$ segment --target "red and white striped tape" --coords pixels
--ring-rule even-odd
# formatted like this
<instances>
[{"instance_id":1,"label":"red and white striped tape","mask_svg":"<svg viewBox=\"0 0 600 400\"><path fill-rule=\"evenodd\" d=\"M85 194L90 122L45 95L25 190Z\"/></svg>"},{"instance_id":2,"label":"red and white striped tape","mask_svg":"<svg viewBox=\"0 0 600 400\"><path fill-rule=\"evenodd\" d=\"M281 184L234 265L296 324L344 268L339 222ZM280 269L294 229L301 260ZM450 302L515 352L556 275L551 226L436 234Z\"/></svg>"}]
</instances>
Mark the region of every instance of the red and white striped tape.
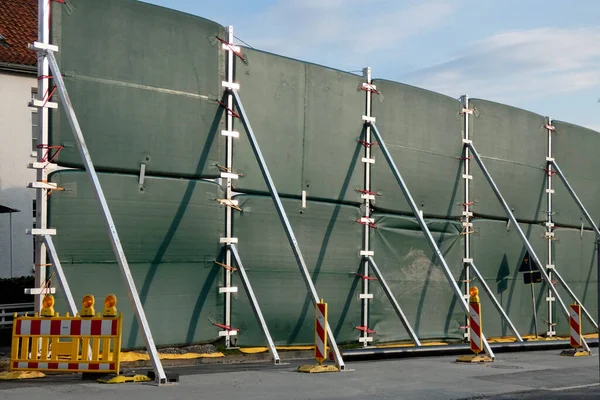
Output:
<instances>
[{"instance_id":1,"label":"red and white striped tape","mask_svg":"<svg viewBox=\"0 0 600 400\"><path fill-rule=\"evenodd\" d=\"M29 369L42 370L73 371L83 370L84 371L115 371L115 363L79 363L57 362L19 362L15 361L12 366L14 370L20 369L31 370Z\"/></svg>"},{"instance_id":2,"label":"red and white striped tape","mask_svg":"<svg viewBox=\"0 0 600 400\"><path fill-rule=\"evenodd\" d=\"M581 306L576 304L572 304L569 309L570 319L570 343L573 348L578 348L582 346L581 339Z\"/></svg>"},{"instance_id":3,"label":"red and white striped tape","mask_svg":"<svg viewBox=\"0 0 600 400\"><path fill-rule=\"evenodd\" d=\"M317 303L316 312L317 310L316 323L315 348L315 358L320 362L324 361L326 357L326 348L325 350L326 342L326 303Z\"/></svg>"},{"instance_id":4,"label":"red and white striped tape","mask_svg":"<svg viewBox=\"0 0 600 400\"><path fill-rule=\"evenodd\" d=\"M480 303L471 302L469 309L470 331L470 348L475 354L479 354L482 350L483 344L482 345L481 327Z\"/></svg>"},{"instance_id":5,"label":"red and white striped tape","mask_svg":"<svg viewBox=\"0 0 600 400\"><path fill-rule=\"evenodd\" d=\"M17 319L16 324L16 328L15 335L24 336L30 335L35 336L40 335L63 336L117 336L118 320L110 320L106 319L102 320L71 320L49 319L45 320L33 319Z\"/></svg>"}]
</instances>

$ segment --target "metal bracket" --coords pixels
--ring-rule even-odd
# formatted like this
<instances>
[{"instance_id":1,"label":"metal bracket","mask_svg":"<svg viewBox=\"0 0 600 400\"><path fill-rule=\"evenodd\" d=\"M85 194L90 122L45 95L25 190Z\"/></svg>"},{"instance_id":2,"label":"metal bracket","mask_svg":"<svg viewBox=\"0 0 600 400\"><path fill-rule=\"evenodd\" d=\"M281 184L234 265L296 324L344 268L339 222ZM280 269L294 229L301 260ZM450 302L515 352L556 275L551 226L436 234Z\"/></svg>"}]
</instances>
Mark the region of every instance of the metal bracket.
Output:
<instances>
[{"instance_id":1,"label":"metal bracket","mask_svg":"<svg viewBox=\"0 0 600 400\"><path fill-rule=\"evenodd\" d=\"M375 123L376 122L376 118L374 117L363 115L362 118L363 121L371 123Z\"/></svg>"},{"instance_id":2,"label":"metal bracket","mask_svg":"<svg viewBox=\"0 0 600 400\"><path fill-rule=\"evenodd\" d=\"M235 138L239 138L239 133L238 131L234 131L222 130L221 133L222 136L232 137Z\"/></svg>"},{"instance_id":3,"label":"metal bracket","mask_svg":"<svg viewBox=\"0 0 600 400\"><path fill-rule=\"evenodd\" d=\"M24 290L24 294L31 295L51 294L55 294L57 290L53 287L48 287L46 288L25 288Z\"/></svg>"},{"instance_id":4,"label":"metal bracket","mask_svg":"<svg viewBox=\"0 0 600 400\"><path fill-rule=\"evenodd\" d=\"M46 107L44 108L58 109L58 103L44 100L44 101L36 99L32 99L28 104L29 107L42 108Z\"/></svg>"},{"instance_id":5,"label":"metal bracket","mask_svg":"<svg viewBox=\"0 0 600 400\"><path fill-rule=\"evenodd\" d=\"M359 256L366 256L366 257L370 256L374 256L374 251L359 250Z\"/></svg>"},{"instance_id":6,"label":"metal bracket","mask_svg":"<svg viewBox=\"0 0 600 400\"><path fill-rule=\"evenodd\" d=\"M39 51L48 50L50 50L54 52L58 52L59 51L59 47L55 45L47 44L36 41L35 42L28 44L28 48L31 49Z\"/></svg>"},{"instance_id":7,"label":"metal bracket","mask_svg":"<svg viewBox=\"0 0 600 400\"><path fill-rule=\"evenodd\" d=\"M219 293L237 293L239 288L231 286L233 287L219 287Z\"/></svg>"},{"instance_id":8,"label":"metal bracket","mask_svg":"<svg viewBox=\"0 0 600 400\"><path fill-rule=\"evenodd\" d=\"M26 234L33 235L56 235L56 229L46 229L34 228L32 229L26 229Z\"/></svg>"},{"instance_id":9,"label":"metal bracket","mask_svg":"<svg viewBox=\"0 0 600 400\"><path fill-rule=\"evenodd\" d=\"M238 243L238 238L232 237L229 238L225 237L221 237L219 243L224 244L234 244Z\"/></svg>"}]
</instances>

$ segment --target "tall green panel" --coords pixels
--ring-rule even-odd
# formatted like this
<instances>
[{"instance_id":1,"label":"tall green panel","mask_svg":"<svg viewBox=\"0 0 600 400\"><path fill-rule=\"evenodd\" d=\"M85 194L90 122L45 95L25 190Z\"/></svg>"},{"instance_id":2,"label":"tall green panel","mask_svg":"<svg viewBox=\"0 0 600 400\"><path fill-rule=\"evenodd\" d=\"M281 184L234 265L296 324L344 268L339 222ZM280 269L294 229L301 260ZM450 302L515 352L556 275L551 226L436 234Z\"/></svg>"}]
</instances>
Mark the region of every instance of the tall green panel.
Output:
<instances>
[{"instance_id":1,"label":"tall green panel","mask_svg":"<svg viewBox=\"0 0 600 400\"><path fill-rule=\"evenodd\" d=\"M219 176L215 164L220 160L219 148L222 111L215 99L221 98L224 62L223 51L215 36L223 37L224 29L216 23L194 16L131 0L113 1L69 0L66 4L52 3L52 42L59 46L57 57L66 85L96 168L101 171L139 172L141 162L146 164L146 173L178 176L209 177ZM65 166L82 167L82 161L74 143L73 135L66 118L64 105L60 104L59 110L51 113L51 144L65 146L56 161Z\"/></svg>"},{"instance_id":2,"label":"tall green panel","mask_svg":"<svg viewBox=\"0 0 600 400\"><path fill-rule=\"evenodd\" d=\"M373 241L374 259L380 269L411 325L420 339L463 338L460 326L464 325L464 313L453 292L440 264L436 258L415 218L386 214L375 213L374 217L377 229L373 231ZM370 328L376 330L375 339L379 342L385 342L410 339L408 335L378 282L373 280L370 287L374 297L372 304ZM460 235L461 225L455 221L427 219L427 225L451 270L455 279L459 281L462 268L462 240Z\"/></svg>"},{"instance_id":3,"label":"tall green panel","mask_svg":"<svg viewBox=\"0 0 600 400\"><path fill-rule=\"evenodd\" d=\"M241 195L237 197L244 212L235 214L235 236L239 239L238 249L274 340L278 344L314 344L314 308L272 200L269 196ZM344 205L309 201L303 210L299 200L281 199L319 295L328 303L329 321L338 343L354 341L357 335L351 323L360 324L360 304L358 298L360 280L355 274L358 270L360 260L358 256L361 244L361 225L355 222L360 215L358 208ZM233 325L242 328L239 337L239 345L264 345L265 341L237 277L234 282L240 288L233 306Z\"/></svg>"},{"instance_id":4,"label":"tall green panel","mask_svg":"<svg viewBox=\"0 0 600 400\"><path fill-rule=\"evenodd\" d=\"M531 285L524 283L523 273L518 271L527 250L514 226L509 225L504 221L476 219L474 223L475 234L471 236L472 255L475 264L498 300L521 335L534 334L535 330L533 314L533 305L531 289ZM482 306L483 326L484 332L488 337L497 336L513 336L512 332L502 318L477 280L470 284L479 287ZM545 227L541 225L519 224L545 267L547 241L543 238ZM547 291L545 283L538 283L533 286L537 315L538 331L545 334L547 328L543 320L548 320L546 303Z\"/></svg>"},{"instance_id":5,"label":"tall green panel","mask_svg":"<svg viewBox=\"0 0 600 400\"><path fill-rule=\"evenodd\" d=\"M373 95L373 114L376 118L376 124L387 146L415 201L425 215L436 216L460 216L462 211L458 204L462 202L462 164L460 160L462 153L462 128L461 105L458 100L419 88L385 80L375 80L374 84L384 97ZM377 159L372 171L372 190L381 193L375 204L378 209L400 212L410 212L408 205L385 159L378 148L374 146L373 156Z\"/></svg>"},{"instance_id":6,"label":"tall green panel","mask_svg":"<svg viewBox=\"0 0 600 400\"><path fill-rule=\"evenodd\" d=\"M308 197L339 201L361 202L360 195L356 190L363 187L363 164L361 160L364 155L364 147L358 141L361 136L366 99L365 92L359 89L365 78L351 74L311 64L306 64L305 134L303 164L303 190L306 190Z\"/></svg>"},{"instance_id":7,"label":"tall green panel","mask_svg":"<svg viewBox=\"0 0 600 400\"><path fill-rule=\"evenodd\" d=\"M594 232L586 231L582 232L578 229L558 228L554 231L557 240L553 241L554 253L554 262L557 270L591 315L597 322L598 308L598 288L596 236ZM561 314L557 314L557 334L569 336L569 325L565 317ZM582 313L582 332L587 333L594 333L595 329ZM558 284L561 295L567 306L574 302Z\"/></svg>"},{"instance_id":8,"label":"tall green panel","mask_svg":"<svg viewBox=\"0 0 600 400\"><path fill-rule=\"evenodd\" d=\"M240 97L279 194L299 197L302 190L306 190L308 198L328 200L360 202L360 197L356 190L362 186L361 146L358 141L360 137L363 124L361 119L365 106L365 95L359 89L363 79L355 75L251 49L244 49L245 62L236 60L236 79L240 84ZM266 194L267 189L247 138L243 135L234 145L234 169L244 174L234 185L236 190ZM237 130L245 131L236 119Z\"/></svg>"},{"instance_id":9,"label":"tall green panel","mask_svg":"<svg viewBox=\"0 0 600 400\"><path fill-rule=\"evenodd\" d=\"M597 173L600 169L600 159L598 155L600 148L600 133L583 127L560 121L553 121L557 133L552 133L553 156L572 187L598 226L600 219L600 178ZM583 221L585 226L591 228L591 226L569 193L558 175L553 176L553 185L555 192L553 199L554 222L560 225L579 227Z\"/></svg>"},{"instance_id":10,"label":"tall green panel","mask_svg":"<svg viewBox=\"0 0 600 400\"><path fill-rule=\"evenodd\" d=\"M302 162L304 135L305 81L305 64L299 61L251 49L243 48L243 54L247 61L236 60L235 69L235 79L240 85L239 94L251 125L279 193L285 195L301 195ZM243 191L267 193L267 188L242 124L235 118L235 129L240 132L240 139L234 139L233 167L235 172L243 173L243 177L233 183L237 191Z\"/></svg>"},{"instance_id":11,"label":"tall green panel","mask_svg":"<svg viewBox=\"0 0 600 400\"><path fill-rule=\"evenodd\" d=\"M471 124L470 137L491 175L517 219L527 221L545 221L545 194L546 141L545 117L518 108L480 99L472 99L469 106L475 109L474 117L470 118ZM472 207L474 213L479 216L506 218L505 213L478 166L473 160L471 189L473 199L476 203Z\"/></svg>"},{"instance_id":12,"label":"tall green panel","mask_svg":"<svg viewBox=\"0 0 600 400\"><path fill-rule=\"evenodd\" d=\"M221 196L220 187L210 182L145 177L142 190L138 184L138 176L101 173L99 177L156 342L160 345L216 339L218 330L208 320L221 314L222 295L218 293L222 270L213 263L222 248L218 240L223 229L223 213L215 199ZM115 293L119 300L119 308L124 314L123 347L143 346L128 298L126 287L111 247L99 203L86 173L81 171L65 171L52 174L50 179L66 190L53 192L49 204L50 226L58 230L54 241L69 283L77 302L86 293L95 294L99 309L106 293Z\"/></svg>"}]
</instances>

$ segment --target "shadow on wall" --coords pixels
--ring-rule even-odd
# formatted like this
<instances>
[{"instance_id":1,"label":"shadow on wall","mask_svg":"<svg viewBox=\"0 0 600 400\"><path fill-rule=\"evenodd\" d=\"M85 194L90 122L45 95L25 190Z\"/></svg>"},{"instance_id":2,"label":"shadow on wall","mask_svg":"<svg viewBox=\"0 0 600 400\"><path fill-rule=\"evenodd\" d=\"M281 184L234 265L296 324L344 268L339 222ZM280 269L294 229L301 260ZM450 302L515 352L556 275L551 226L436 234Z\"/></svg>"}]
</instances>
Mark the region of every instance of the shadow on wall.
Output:
<instances>
[{"instance_id":1,"label":"shadow on wall","mask_svg":"<svg viewBox=\"0 0 600 400\"><path fill-rule=\"evenodd\" d=\"M196 185L196 180L190 180L171 224L156 253L142 285L140 292L140 299L143 306L145 302L157 271L170 244L177 230L188 207ZM208 295L209 290L217 276L218 269L214 268L212 269L208 278L199 294L193 313L190 317L190 321L187 336L188 342L192 341L198 321L201 309ZM215 115L206 141L204 145L197 164L196 172L200 174L205 167L212 144L216 139L223 113L223 109L221 106ZM134 343L138 334L138 325L134 324L130 332L128 343Z\"/></svg>"}]
</instances>

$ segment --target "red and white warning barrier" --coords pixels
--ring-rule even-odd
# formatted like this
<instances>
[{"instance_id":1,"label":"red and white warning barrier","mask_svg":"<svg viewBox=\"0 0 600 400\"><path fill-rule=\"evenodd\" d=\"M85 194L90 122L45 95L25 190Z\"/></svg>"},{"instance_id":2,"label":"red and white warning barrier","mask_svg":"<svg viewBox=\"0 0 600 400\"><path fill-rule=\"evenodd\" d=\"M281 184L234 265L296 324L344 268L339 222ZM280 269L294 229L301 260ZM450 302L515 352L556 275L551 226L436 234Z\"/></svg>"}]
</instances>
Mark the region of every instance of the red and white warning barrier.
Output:
<instances>
[{"instance_id":1,"label":"red and white warning barrier","mask_svg":"<svg viewBox=\"0 0 600 400\"><path fill-rule=\"evenodd\" d=\"M80 319L64 320L57 319L53 320L48 319L44 320L35 319L23 320L16 320L15 334L23 336L28 335L36 336L40 335L61 336L116 336L118 328L118 320L114 319L108 320L107 319L101 320L97 319L91 320Z\"/></svg>"},{"instance_id":2,"label":"red and white warning barrier","mask_svg":"<svg viewBox=\"0 0 600 400\"><path fill-rule=\"evenodd\" d=\"M315 333L315 358L319 363L323 363L326 358L327 330L327 304L322 300L316 304Z\"/></svg>"},{"instance_id":3,"label":"red and white warning barrier","mask_svg":"<svg viewBox=\"0 0 600 400\"><path fill-rule=\"evenodd\" d=\"M84 371L82 372L95 371L115 371L115 363L80 363L58 362L12 362L12 369L17 370L17 369L24 370L30 369L35 370L46 370L50 371L73 372Z\"/></svg>"},{"instance_id":4,"label":"red and white warning barrier","mask_svg":"<svg viewBox=\"0 0 600 400\"><path fill-rule=\"evenodd\" d=\"M581 306L577 304L573 304L569 306L570 322L570 343L572 347L576 349L582 346L581 339Z\"/></svg>"},{"instance_id":5,"label":"red and white warning barrier","mask_svg":"<svg viewBox=\"0 0 600 400\"><path fill-rule=\"evenodd\" d=\"M482 350L483 346L481 332L481 325L480 302L470 302L469 307L470 333L470 348L475 354L479 354Z\"/></svg>"}]
</instances>

